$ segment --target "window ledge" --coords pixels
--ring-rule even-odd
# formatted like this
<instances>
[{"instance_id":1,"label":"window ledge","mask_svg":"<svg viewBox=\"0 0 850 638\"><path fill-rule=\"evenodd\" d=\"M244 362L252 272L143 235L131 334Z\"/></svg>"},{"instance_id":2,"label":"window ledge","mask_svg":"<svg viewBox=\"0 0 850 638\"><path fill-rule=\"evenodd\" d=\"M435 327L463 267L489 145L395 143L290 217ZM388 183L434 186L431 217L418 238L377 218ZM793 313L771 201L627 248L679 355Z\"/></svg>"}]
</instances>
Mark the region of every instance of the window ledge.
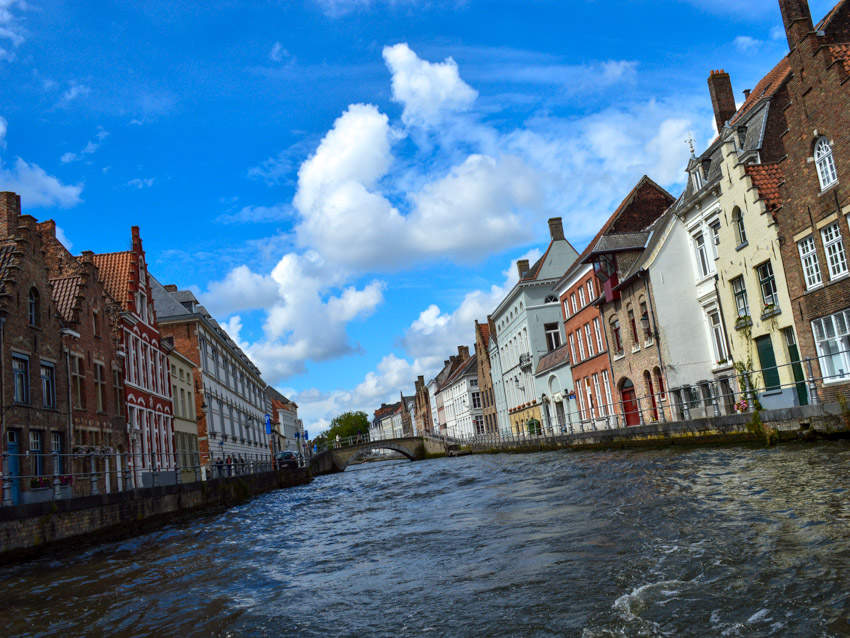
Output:
<instances>
[{"instance_id":1,"label":"window ledge","mask_svg":"<svg viewBox=\"0 0 850 638\"><path fill-rule=\"evenodd\" d=\"M739 317L735 323L735 330L741 330L745 328L753 325L752 319L749 317L743 318L745 317Z\"/></svg>"},{"instance_id":2,"label":"window ledge","mask_svg":"<svg viewBox=\"0 0 850 638\"><path fill-rule=\"evenodd\" d=\"M748 241L744 241L735 248L736 251L739 251L748 246Z\"/></svg>"},{"instance_id":3,"label":"window ledge","mask_svg":"<svg viewBox=\"0 0 850 638\"><path fill-rule=\"evenodd\" d=\"M840 184L840 180L836 180L836 181L822 189L818 193L818 197L820 197L831 192L833 190Z\"/></svg>"},{"instance_id":4,"label":"window ledge","mask_svg":"<svg viewBox=\"0 0 850 638\"><path fill-rule=\"evenodd\" d=\"M641 349L640 345L635 345L631 350L632 353L636 353L640 351Z\"/></svg>"},{"instance_id":5,"label":"window ledge","mask_svg":"<svg viewBox=\"0 0 850 638\"><path fill-rule=\"evenodd\" d=\"M625 358L625 353L621 353L619 354L615 354L613 358L614 361L618 361Z\"/></svg>"},{"instance_id":6,"label":"window ledge","mask_svg":"<svg viewBox=\"0 0 850 638\"><path fill-rule=\"evenodd\" d=\"M781 314L781 310L778 306L765 310L761 315L761 319L764 320Z\"/></svg>"},{"instance_id":7,"label":"window ledge","mask_svg":"<svg viewBox=\"0 0 850 638\"><path fill-rule=\"evenodd\" d=\"M807 287L804 293L805 294L824 288L824 284L822 280L821 282L810 287Z\"/></svg>"},{"instance_id":8,"label":"window ledge","mask_svg":"<svg viewBox=\"0 0 850 638\"><path fill-rule=\"evenodd\" d=\"M846 378L826 380L822 381L824 385L836 385L850 383L850 374L845 374Z\"/></svg>"},{"instance_id":9,"label":"window ledge","mask_svg":"<svg viewBox=\"0 0 850 638\"><path fill-rule=\"evenodd\" d=\"M728 370L734 367L732 361L727 361L722 363L715 363L712 367L713 372L720 372Z\"/></svg>"},{"instance_id":10,"label":"window ledge","mask_svg":"<svg viewBox=\"0 0 850 638\"><path fill-rule=\"evenodd\" d=\"M654 340L644 341L644 347L650 347L654 344Z\"/></svg>"},{"instance_id":11,"label":"window ledge","mask_svg":"<svg viewBox=\"0 0 850 638\"><path fill-rule=\"evenodd\" d=\"M842 280L850 276L850 271L845 271L847 272L842 273L830 278L830 282L828 283L831 283Z\"/></svg>"}]
</instances>

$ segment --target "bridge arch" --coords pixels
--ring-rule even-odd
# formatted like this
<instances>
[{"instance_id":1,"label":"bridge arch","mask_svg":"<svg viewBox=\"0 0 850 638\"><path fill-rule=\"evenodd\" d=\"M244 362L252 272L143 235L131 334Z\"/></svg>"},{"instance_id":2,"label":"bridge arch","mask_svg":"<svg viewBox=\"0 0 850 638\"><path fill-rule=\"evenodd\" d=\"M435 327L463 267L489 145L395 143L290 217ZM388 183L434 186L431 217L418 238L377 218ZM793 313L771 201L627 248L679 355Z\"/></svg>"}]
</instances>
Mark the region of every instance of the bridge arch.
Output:
<instances>
[{"instance_id":1,"label":"bridge arch","mask_svg":"<svg viewBox=\"0 0 850 638\"><path fill-rule=\"evenodd\" d=\"M415 461L419 459L412 451L403 445L390 442L375 441L357 446L357 450L346 459L342 465L342 471L349 466L352 462L365 456L374 451L383 449L387 450L391 450L400 454L410 461Z\"/></svg>"}]
</instances>

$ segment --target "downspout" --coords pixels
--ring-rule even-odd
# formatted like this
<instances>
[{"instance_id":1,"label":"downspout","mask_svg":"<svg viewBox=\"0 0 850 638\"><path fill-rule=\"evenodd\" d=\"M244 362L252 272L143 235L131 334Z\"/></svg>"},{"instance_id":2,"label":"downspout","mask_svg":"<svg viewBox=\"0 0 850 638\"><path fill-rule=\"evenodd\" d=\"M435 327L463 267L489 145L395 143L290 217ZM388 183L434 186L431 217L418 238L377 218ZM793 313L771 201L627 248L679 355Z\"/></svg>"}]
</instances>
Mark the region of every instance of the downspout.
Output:
<instances>
[{"instance_id":1,"label":"downspout","mask_svg":"<svg viewBox=\"0 0 850 638\"><path fill-rule=\"evenodd\" d=\"M66 376L68 400L68 416L69 438L69 447L73 450L74 443L73 410L71 382L70 359L70 349L65 345L64 350L66 357Z\"/></svg>"}]
</instances>

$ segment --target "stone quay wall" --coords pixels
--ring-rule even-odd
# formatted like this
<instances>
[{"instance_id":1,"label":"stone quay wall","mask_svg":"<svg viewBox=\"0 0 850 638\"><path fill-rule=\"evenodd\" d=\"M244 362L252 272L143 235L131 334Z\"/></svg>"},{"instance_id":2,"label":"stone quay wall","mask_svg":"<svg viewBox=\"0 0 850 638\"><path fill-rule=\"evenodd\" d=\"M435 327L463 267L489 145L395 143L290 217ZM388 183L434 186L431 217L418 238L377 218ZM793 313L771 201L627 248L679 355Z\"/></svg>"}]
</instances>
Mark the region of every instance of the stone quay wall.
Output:
<instances>
[{"instance_id":1,"label":"stone quay wall","mask_svg":"<svg viewBox=\"0 0 850 638\"><path fill-rule=\"evenodd\" d=\"M32 558L49 551L83 547L95 542L135 535L198 514L222 510L245 501L250 497L274 490L309 483L311 479L309 467L214 479L184 484L152 487L112 493L14 506L0 507L0 564Z\"/></svg>"},{"instance_id":2,"label":"stone quay wall","mask_svg":"<svg viewBox=\"0 0 850 638\"><path fill-rule=\"evenodd\" d=\"M641 447L661 447L671 445L687 445L741 443L754 443L761 444L793 440L806 440L850 435L850 413L838 403L822 404L774 410L764 410L759 413L760 425L754 420L754 414L747 413L663 423L659 422L638 426L547 436L476 441L469 446L471 452L524 452L536 450L568 449L572 450Z\"/></svg>"}]
</instances>

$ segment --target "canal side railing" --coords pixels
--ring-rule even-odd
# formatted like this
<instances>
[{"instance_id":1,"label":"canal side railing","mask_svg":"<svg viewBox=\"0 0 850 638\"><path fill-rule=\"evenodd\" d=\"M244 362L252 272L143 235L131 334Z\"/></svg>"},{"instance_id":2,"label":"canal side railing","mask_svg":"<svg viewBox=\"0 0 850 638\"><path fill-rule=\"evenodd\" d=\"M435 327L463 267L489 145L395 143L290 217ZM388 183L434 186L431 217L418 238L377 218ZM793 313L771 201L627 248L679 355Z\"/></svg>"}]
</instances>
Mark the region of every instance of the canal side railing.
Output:
<instances>
[{"instance_id":1,"label":"canal side railing","mask_svg":"<svg viewBox=\"0 0 850 638\"><path fill-rule=\"evenodd\" d=\"M274 461L231 458L229 463L223 461L202 465L199 453L188 454L184 452L172 454L153 453L141 454L121 453L108 450L84 450L70 454L63 454L56 451L45 453L30 450L23 453L2 452L0 480L2 497L0 505L7 506L134 490L139 488L200 482L208 479L250 475L274 471ZM192 459L189 464L181 466L180 460ZM299 456L299 466L304 466Z\"/></svg>"}]
</instances>

